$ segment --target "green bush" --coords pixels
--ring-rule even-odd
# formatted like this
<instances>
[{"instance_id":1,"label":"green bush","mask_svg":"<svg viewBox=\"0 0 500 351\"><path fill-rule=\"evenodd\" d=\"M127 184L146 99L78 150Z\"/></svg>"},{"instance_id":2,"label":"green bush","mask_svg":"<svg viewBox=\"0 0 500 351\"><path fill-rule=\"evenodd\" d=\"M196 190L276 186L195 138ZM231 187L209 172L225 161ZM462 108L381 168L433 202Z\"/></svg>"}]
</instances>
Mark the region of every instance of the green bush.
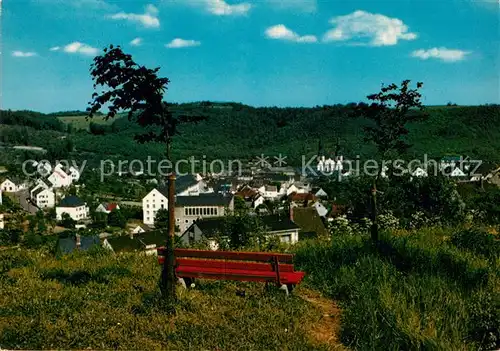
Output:
<instances>
[{"instance_id":1,"label":"green bush","mask_svg":"<svg viewBox=\"0 0 500 351\"><path fill-rule=\"evenodd\" d=\"M458 248L472 252L479 255L482 255L490 259L494 259L500 257L500 241L496 239L493 235L475 228L464 230L455 233L451 239L451 243Z\"/></svg>"}]
</instances>

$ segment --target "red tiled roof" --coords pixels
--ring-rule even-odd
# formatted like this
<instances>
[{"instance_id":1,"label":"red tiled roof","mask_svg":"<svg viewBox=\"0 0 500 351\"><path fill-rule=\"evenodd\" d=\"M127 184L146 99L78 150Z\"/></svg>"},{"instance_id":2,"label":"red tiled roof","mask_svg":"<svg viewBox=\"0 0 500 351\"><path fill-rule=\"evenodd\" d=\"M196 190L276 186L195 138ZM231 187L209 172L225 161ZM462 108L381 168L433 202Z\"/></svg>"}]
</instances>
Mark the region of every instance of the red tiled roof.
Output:
<instances>
[{"instance_id":1,"label":"red tiled roof","mask_svg":"<svg viewBox=\"0 0 500 351\"><path fill-rule=\"evenodd\" d=\"M245 199L249 199L254 198L257 194L257 192L252 189L248 188L245 188L235 193L235 196L237 196L241 197Z\"/></svg>"},{"instance_id":2,"label":"red tiled roof","mask_svg":"<svg viewBox=\"0 0 500 351\"><path fill-rule=\"evenodd\" d=\"M118 207L117 203L106 203L108 204L104 204L105 209L108 211L112 211Z\"/></svg>"},{"instance_id":3,"label":"red tiled roof","mask_svg":"<svg viewBox=\"0 0 500 351\"><path fill-rule=\"evenodd\" d=\"M289 201L299 202L308 201L315 201L318 199L317 198L314 194L308 193L299 193L293 192L288 196Z\"/></svg>"}]
</instances>

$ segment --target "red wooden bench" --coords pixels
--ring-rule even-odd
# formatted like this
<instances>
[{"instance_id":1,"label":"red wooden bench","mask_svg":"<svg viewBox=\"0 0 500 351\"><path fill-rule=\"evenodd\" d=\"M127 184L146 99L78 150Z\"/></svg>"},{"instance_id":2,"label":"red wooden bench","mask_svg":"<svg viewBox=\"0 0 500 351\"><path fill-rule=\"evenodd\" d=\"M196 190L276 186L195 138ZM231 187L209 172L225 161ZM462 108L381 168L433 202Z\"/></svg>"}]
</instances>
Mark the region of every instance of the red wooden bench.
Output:
<instances>
[{"instance_id":1,"label":"red wooden bench","mask_svg":"<svg viewBox=\"0 0 500 351\"><path fill-rule=\"evenodd\" d=\"M231 280L256 282L275 283L288 294L303 278L306 273L294 270L293 259L293 255L289 254L254 252L240 252L212 251L185 249L174 249L175 261L175 273L181 284L185 287L190 286L195 278L223 280ZM165 247L157 248L159 265L164 263Z\"/></svg>"}]
</instances>

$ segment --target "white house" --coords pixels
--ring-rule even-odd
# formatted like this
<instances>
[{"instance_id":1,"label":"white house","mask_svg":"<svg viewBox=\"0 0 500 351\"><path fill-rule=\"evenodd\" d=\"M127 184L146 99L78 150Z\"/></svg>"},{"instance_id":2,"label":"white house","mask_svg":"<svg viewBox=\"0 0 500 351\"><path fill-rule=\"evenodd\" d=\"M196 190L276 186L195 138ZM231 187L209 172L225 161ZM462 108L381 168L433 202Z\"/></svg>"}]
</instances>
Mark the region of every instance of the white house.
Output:
<instances>
[{"instance_id":1,"label":"white house","mask_svg":"<svg viewBox=\"0 0 500 351\"><path fill-rule=\"evenodd\" d=\"M39 163L35 161L33 164L37 169L39 174L43 176L46 176L50 174L52 170L52 167L48 161L42 162Z\"/></svg>"},{"instance_id":2,"label":"white house","mask_svg":"<svg viewBox=\"0 0 500 351\"><path fill-rule=\"evenodd\" d=\"M47 179L51 186L55 188L67 187L71 185L74 179L63 170L62 165L58 164L54 169L52 173Z\"/></svg>"},{"instance_id":3,"label":"white house","mask_svg":"<svg viewBox=\"0 0 500 351\"><path fill-rule=\"evenodd\" d=\"M258 194L253 198L252 205L252 206L254 209L263 204L265 200L264 197L259 194Z\"/></svg>"},{"instance_id":4,"label":"white house","mask_svg":"<svg viewBox=\"0 0 500 351\"><path fill-rule=\"evenodd\" d=\"M295 183L288 187L286 194L288 196L293 193L307 193L308 191L308 189L307 188Z\"/></svg>"},{"instance_id":5,"label":"white house","mask_svg":"<svg viewBox=\"0 0 500 351\"><path fill-rule=\"evenodd\" d=\"M1 188L0 191L0 205L3 203L2 192Z\"/></svg>"},{"instance_id":6,"label":"white house","mask_svg":"<svg viewBox=\"0 0 500 351\"><path fill-rule=\"evenodd\" d=\"M26 184L23 182L19 181L11 180L7 178L0 185L0 189L4 192L17 192L26 188Z\"/></svg>"},{"instance_id":7,"label":"white house","mask_svg":"<svg viewBox=\"0 0 500 351\"><path fill-rule=\"evenodd\" d=\"M335 160L334 160L330 158L326 159L323 155L319 160L317 167L318 172L328 173L332 173L337 171L341 172L343 169L343 156L336 157Z\"/></svg>"},{"instance_id":8,"label":"white house","mask_svg":"<svg viewBox=\"0 0 500 351\"><path fill-rule=\"evenodd\" d=\"M462 161L464 161L464 159L460 156L446 156L442 158L439 163L439 168L441 171L445 169L450 167L454 167Z\"/></svg>"},{"instance_id":9,"label":"white house","mask_svg":"<svg viewBox=\"0 0 500 351\"><path fill-rule=\"evenodd\" d=\"M427 171L426 171L420 167L417 167L412 173L411 175L414 177L427 177L428 175Z\"/></svg>"},{"instance_id":10,"label":"white house","mask_svg":"<svg viewBox=\"0 0 500 351\"><path fill-rule=\"evenodd\" d=\"M322 188L318 188L314 194L316 196L321 198L325 198L329 196L328 195Z\"/></svg>"},{"instance_id":11,"label":"white house","mask_svg":"<svg viewBox=\"0 0 500 351\"><path fill-rule=\"evenodd\" d=\"M73 182L77 182L80 178L81 175L79 171L75 167L71 166L69 169L69 174L71 177Z\"/></svg>"},{"instance_id":12,"label":"white house","mask_svg":"<svg viewBox=\"0 0 500 351\"><path fill-rule=\"evenodd\" d=\"M320 217L326 217L329 211L328 210L321 202L317 201L318 202L315 202L313 206L314 206L317 212Z\"/></svg>"},{"instance_id":13,"label":"white house","mask_svg":"<svg viewBox=\"0 0 500 351\"><path fill-rule=\"evenodd\" d=\"M115 209L119 210L120 208L118 204L114 203L102 203L96 208L96 212L102 212L108 214Z\"/></svg>"},{"instance_id":14,"label":"white house","mask_svg":"<svg viewBox=\"0 0 500 351\"><path fill-rule=\"evenodd\" d=\"M50 189L42 188L42 187L36 190L37 191L32 192L31 197L32 200L38 208L51 208L55 206L55 193Z\"/></svg>"},{"instance_id":15,"label":"white house","mask_svg":"<svg viewBox=\"0 0 500 351\"><path fill-rule=\"evenodd\" d=\"M143 223L147 225L154 225L154 221L156 214L158 210L163 208L168 209L168 188L160 188L158 189L154 189L147 194L142 200L143 216Z\"/></svg>"},{"instance_id":16,"label":"white house","mask_svg":"<svg viewBox=\"0 0 500 351\"><path fill-rule=\"evenodd\" d=\"M41 189L49 189L49 187L42 179L38 179L36 184L32 189L31 187L30 194L30 198L34 199L34 198L33 194L37 191Z\"/></svg>"},{"instance_id":17,"label":"white house","mask_svg":"<svg viewBox=\"0 0 500 351\"><path fill-rule=\"evenodd\" d=\"M181 196L196 196L202 193L207 193L211 190L207 188L207 184L204 182L202 177L198 174L187 174L189 175L178 176L175 182L175 189L176 195Z\"/></svg>"},{"instance_id":18,"label":"white house","mask_svg":"<svg viewBox=\"0 0 500 351\"><path fill-rule=\"evenodd\" d=\"M137 227L131 228L130 233L130 234L134 235L135 234L139 234L143 233L147 231L145 227L140 225L135 226Z\"/></svg>"},{"instance_id":19,"label":"white house","mask_svg":"<svg viewBox=\"0 0 500 351\"><path fill-rule=\"evenodd\" d=\"M0 214L0 230L3 230L5 227L4 219L4 215L2 214Z\"/></svg>"},{"instance_id":20,"label":"white house","mask_svg":"<svg viewBox=\"0 0 500 351\"><path fill-rule=\"evenodd\" d=\"M266 185L259 188L258 191L264 198L264 199L275 200L279 197L279 193L277 187L277 186Z\"/></svg>"},{"instance_id":21,"label":"white house","mask_svg":"<svg viewBox=\"0 0 500 351\"><path fill-rule=\"evenodd\" d=\"M458 167L457 167L451 172L450 176L453 177L464 177L467 175Z\"/></svg>"},{"instance_id":22,"label":"white house","mask_svg":"<svg viewBox=\"0 0 500 351\"><path fill-rule=\"evenodd\" d=\"M56 220L62 220L63 213L68 213L72 219L77 220L75 221L87 219L89 215L89 209L86 203L85 204L82 200L75 196L68 196L63 199L56 207Z\"/></svg>"}]
</instances>

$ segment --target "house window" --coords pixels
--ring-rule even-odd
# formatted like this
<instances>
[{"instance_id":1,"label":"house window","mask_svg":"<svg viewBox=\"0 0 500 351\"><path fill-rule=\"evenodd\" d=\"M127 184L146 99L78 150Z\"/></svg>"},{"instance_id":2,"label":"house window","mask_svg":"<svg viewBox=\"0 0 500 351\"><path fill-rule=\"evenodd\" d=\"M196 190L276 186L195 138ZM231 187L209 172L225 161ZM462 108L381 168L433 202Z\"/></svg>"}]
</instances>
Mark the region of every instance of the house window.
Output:
<instances>
[{"instance_id":1,"label":"house window","mask_svg":"<svg viewBox=\"0 0 500 351\"><path fill-rule=\"evenodd\" d=\"M214 215L214 208L210 208L210 215Z\"/></svg>"},{"instance_id":2,"label":"house window","mask_svg":"<svg viewBox=\"0 0 500 351\"><path fill-rule=\"evenodd\" d=\"M146 220L149 221L150 219L150 217L146 217Z\"/></svg>"},{"instance_id":3,"label":"house window","mask_svg":"<svg viewBox=\"0 0 500 351\"><path fill-rule=\"evenodd\" d=\"M188 223L188 220L185 220L185 223Z\"/></svg>"},{"instance_id":4,"label":"house window","mask_svg":"<svg viewBox=\"0 0 500 351\"><path fill-rule=\"evenodd\" d=\"M149 208L149 204L145 207Z\"/></svg>"},{"instance_id":5,"label":"house window","mask_svg":"<svg viewBox=\"0 0 500 351\"><path fill-rule=\"evenodd\" d=\"M214 210L216 216L217 216L218 210L216 207Z\"/></svg>"},{"instance_id":6,"label":"house window","mask_svg":"<svg viewBox=\"0 0 500 351\"><path fill-rule=\"evenodd\" d=\"M146 211L146 214L149 215L149 211Z\"/></svg>"},{"instance_id":7,"label":"house window","mask_svg":"<svg viewBox=\"0 0 500 351\"><path fill-rule=\"evenodd\" d=\"M164 209L164 204L161 204L161 208Z\"/></svg>"},{"instance_id":8,"label":"house window","mask_svg":"<svg viewBox=\"0 0 500 351\"><path fill-rule=\"evenodd\" d=\"M188 213L188 209L186 208L184 208L184 215L186 216Z\"/></svg>"},{"instance_id":9,"label":"house window","mask_svg":"<svg viewBox=\"0 0 500 351\"><path fill-rule=\"evenodd\" d=\"M291 239L291 236L289 235L285 235L280 237L280 241L284 243L289 243Z\"/></svg>"},{"instance_id":10,"label":"house window","mask_svg":"<svg viewBox=\"0 0 500 351\"><path fill-rule=\"evenodd\" d=\"M207 214L206 211L208 209L204 208L203 209L203 215L206 215Z\"/></svg>"},{"instance_id":11,"label":"house window","mask_svg":"<svg viewBox=\"0 0 500 351\"><path fill-rule=\"evenodd\" d=\"M180 222L180 218L177 218L176 221L179 222Z\"/></svg>"}]
</instances>

